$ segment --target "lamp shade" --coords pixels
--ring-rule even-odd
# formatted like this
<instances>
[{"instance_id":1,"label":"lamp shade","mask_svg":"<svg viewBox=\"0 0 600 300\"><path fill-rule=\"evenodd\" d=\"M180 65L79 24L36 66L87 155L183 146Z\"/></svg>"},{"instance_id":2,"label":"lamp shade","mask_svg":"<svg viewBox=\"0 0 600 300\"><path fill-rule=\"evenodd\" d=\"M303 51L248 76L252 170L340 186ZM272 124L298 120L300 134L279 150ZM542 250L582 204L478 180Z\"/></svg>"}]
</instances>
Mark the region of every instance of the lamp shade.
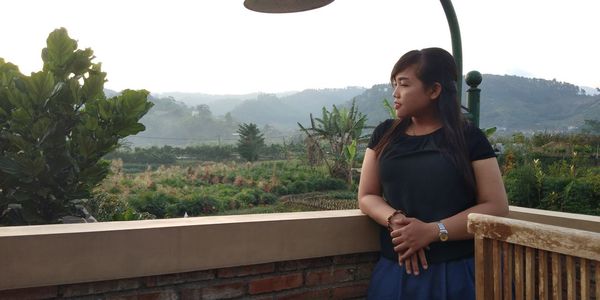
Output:
<instances>
[{"instance_id":1,"label":"lamp shade","mask_svg":"<svg viewBox=\"0 0 600 300\"><path fill-rule=\"evenodd\" d=\"M305 11L314 9L322 7L328 5L335 0L245 0L244 5L247 9L259 12L268 13L288 13Z\"/></svg>"}]
</instances>

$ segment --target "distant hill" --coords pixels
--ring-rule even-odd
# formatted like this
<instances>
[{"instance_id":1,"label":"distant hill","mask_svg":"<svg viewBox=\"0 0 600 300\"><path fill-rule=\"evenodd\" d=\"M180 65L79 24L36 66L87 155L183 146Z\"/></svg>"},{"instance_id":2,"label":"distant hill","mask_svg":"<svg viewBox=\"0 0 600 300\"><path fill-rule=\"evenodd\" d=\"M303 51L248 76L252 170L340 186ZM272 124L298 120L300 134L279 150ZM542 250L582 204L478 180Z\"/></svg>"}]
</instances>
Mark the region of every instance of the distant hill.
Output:
<instances>
[{"instance_id":1,"label":"distant hill","mask_svg":"<svg viewBox=\"0 0 600 300\"><path fill-rule=\"evenodd\" d=\"M517 131L548 130L552 131L557 130L564 131L582 126L585 119L600 119L600 95L589 95L580 87L567 83L550 80L528 78L516 76L484 74L481 89L481 127L497 127L502 131L510 132ZM367 114L369 120L368 124L375 125L389 117L382 104L382 99L392 100L390 84L378 84L367 90L356 98L359 110ZM462 100L466 103L466 94ZM465 84L463 91L468 89Z\"/></svg>"},{"instance_id":2,"label":"distant hill","mask_svg":"<svg viewBox=\"0 0 600 300\"><path fill-rule=\"evenodd\" d=\"M241 122L252 122L261 125L269 124L284 129L297 129L297 122L308 122L310 113L320 113L323 106L330 108L333 104L342 105L350 99L364 92L366 88L358 87L349 87L342 89L309 89L287 96L282 97L272 94L263 94L252 100L247 100L241 103L231 111L231 115L237 120Z\"/></svg>"},{"instance_id":3,"label":"distant hill","mask_svg":"<svg viewBox=\"0 0 600 300\"><path fill-rule=\"evenodd\" d=\"M233 110L233 109L244 101L249 100L254 100L265 93L232 94L219 95L200 93L169 92L168 92L166 93L157 93L152 95L158 98L166 98L171 97L191 107L203 104L205 104L209 106L212 113L218 116L223 115ZM274 93L277 97L282 97L297 93L297 91L287 91L289 92Z\"/></svg>"},{"instance_id":4,"label":"distant hill","mask_svg":"<svg viewBox=\"0 0 600 300\"><path fill-rule=\"evenodd\" d=\"M171 145L182 146L198 144L208 144L231 143L238 139L233 135L237 130L237 124L230 116L218 117L213 116L207 106L199 105L191 108L185 104L170 97L166 98L158 98L150 95L149 100L155 104L150 111L139 121L146 126L146 130L134 136L128 137L125 141L135 146L152 146Z\"/></svg>"},{"instance_id":5,"label":"distant hill","mask_svg":"<svg viewBox=\"0 0 600 300\"><path fill-rule=\"evenodd\" d=\"M382 103L385 98L392 103L392 90L390 84L377 84L370 88L350 87L343 89L312 89L290 94L271 94L259 93L243 95L212 95L196 98L199 102L185 102L173 96L159 97L152 95L149 99L156 104L141 121L148 128L135 137L131 137L127 140L137 146L162 145L166 144L175 145L235 143L238 124L251 122L258 124L270 142L280 141L282 137L298 134L297 122L308 125L310 112L319 118L322 106L331 109L331 105L348 106L354 98L359 110L368 116L367 125L373 126L389 117ZM539 130L560 131L574 130L583 125L585 119L600 119L600 94L592 95L586 90L572 84L550 80L484 74L481 86L481 127L499 127L499 134L520 131L530 132ZM116 95L114 91L107 90L106 95Z\"/></svg>"}]
</instances>

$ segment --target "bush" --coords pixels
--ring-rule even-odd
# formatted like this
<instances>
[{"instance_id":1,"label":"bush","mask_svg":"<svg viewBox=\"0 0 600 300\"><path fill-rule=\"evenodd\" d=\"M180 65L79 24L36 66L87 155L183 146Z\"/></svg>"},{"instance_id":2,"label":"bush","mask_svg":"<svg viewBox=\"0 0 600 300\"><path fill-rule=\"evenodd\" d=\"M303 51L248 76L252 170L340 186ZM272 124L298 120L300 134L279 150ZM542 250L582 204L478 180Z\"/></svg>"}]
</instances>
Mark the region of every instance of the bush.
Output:
<instances>
[{"instance_id":1,"label":"bush","mask_svg":"<svg viewBox=\"0 0 600 300\"><path fill-rule=\"evenodd\" d=\"M176 197L159 192L144 192L136 196L131 197L129 200L131 207L140 212L147 212L159 218L164 218L166 215L168 206L179 201Z\"/></svg>"},{"instance_id":2,"label":"bush","mask_svg":"<svg viewBox=\"0 0 600 300\"><path fill-rule=\"evenodd\" d=\"M272 204L277 201L277 197L271 193L267 193L262 190L258 188L245 188L233 197L234 199L246 205L250 206L254 206L264 204Z\"/></svg>"},{"instance_id":3,"label":"bush","mask_svg":"<svg viewBox=\"0 0 600 300\"><path fill-rule=\"evenodd\" d=\"M206 195L200 194L193 194L188 197L175 203L171 204L167 207L167 215L170 217L182 217L186 213L191 216L205 215L209 214L213 214L222 210L222 204L214 198Z\"/></svg>"},{"instance_id":4,"label":"bush","mask_svg":"<svg viewBox=\"0 0 600 300\"><path fill-rule=\"evenodd\" d=\"M512 169L509 173L505 175L504 180L508 198L512 205L534 208L539 206L539 195L537 190L535 172L534 168L529 165L525 165Z\"/></svg>"}]
</instances>

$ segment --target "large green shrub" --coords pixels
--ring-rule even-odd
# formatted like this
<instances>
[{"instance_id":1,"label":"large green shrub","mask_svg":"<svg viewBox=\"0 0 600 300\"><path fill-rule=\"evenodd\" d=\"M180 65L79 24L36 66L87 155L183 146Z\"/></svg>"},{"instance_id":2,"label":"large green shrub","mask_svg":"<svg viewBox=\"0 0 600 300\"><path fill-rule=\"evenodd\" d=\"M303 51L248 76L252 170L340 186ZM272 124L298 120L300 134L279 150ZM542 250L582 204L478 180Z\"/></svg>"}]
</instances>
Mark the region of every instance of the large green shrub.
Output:
<instances>
[{"instance_id":1,"label":"large green shrub","mask_svg":"<svg viewBox=\"0 0 600 300\"><path fill-rule=\"evenodd\" d=\"M0 59L0 212L10 203L21 203L27 223L56 223L59 218L70 213L73 199L89 198L91 190L107 175L109 165L100 158L115 149L120 139L139 132L146 128L138 121L153 105L147 101L148 91L125 90L118 96L107 99L103 91L106 73L102 72L100 63L91 63L94 57L91 49L77 49L77 42L68 36L66 29L62 28L51 32L47 40L47 47L42 50L43 70L27 76L20 73L17 66Z\"/></svg>"},{"instance_id":2,"label":"large green shrub","mask_svg":"<svg viewBox=\"0 0 600 300\"><path fill-rule=\"evenodd\" d=\"M136 211L141 212L146 212L151 214L159 218L164 218L167 213L167 208L171 205L176 203L180 200L174 196L159 192L147 191L132 197L129 199L129 203Z\"/></svg>"},{"instance_id":3,"label":"large green shrub","mask_svg":"<svg viewBox=\"0 0 600 300\"><path fill-rule=\"evenodd\" d=\"M193 216L213 214L221 210L222 209L222 205L219 201L212 197L199 193L195 193L183 199L171 204L167 206L167 215L170 217L183 217L187 212L188 216Z\"/></svg>"},{"instance_id":4,"label":"large green shrub","mask_svg":"<svg viewBox=\"0 0 600 300\"><path fill-rule=\"evenodd\" d=\"M539 203L539 198L536 186L535 169L529 165L525 165L512 169L509 173L505 175L504 180L508 198L512 205L527 207L538 207Z\"/></svg>"}]
</instances>

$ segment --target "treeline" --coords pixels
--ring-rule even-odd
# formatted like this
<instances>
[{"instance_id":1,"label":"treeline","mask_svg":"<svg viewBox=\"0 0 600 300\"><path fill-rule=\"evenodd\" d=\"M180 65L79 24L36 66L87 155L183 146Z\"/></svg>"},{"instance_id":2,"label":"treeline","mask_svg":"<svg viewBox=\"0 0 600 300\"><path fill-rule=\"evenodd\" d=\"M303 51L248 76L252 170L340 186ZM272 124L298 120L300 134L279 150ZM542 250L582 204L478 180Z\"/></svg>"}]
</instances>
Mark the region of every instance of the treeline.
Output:
<instances>
[{"instance_id":1,"label":"treeline","mask_svg":"<svg viewBox=\"0 0 600 300\"><path fill-rule=\"evenodd\" d=\"M178 160L223 162L232 161L242 161L239 155L237 145L201 145L182 147L175 147L167 145L160 147L154 146L147 148L138 147L132 148L121 148L108 154L103 158L108 160L121 159L124 163L143 164L175 164ZM288 159L301 156L305 153L305 144L292 142L288 144L271 144L259 149L259 160L275 160Z\"/></svg>"}]
</instances>

